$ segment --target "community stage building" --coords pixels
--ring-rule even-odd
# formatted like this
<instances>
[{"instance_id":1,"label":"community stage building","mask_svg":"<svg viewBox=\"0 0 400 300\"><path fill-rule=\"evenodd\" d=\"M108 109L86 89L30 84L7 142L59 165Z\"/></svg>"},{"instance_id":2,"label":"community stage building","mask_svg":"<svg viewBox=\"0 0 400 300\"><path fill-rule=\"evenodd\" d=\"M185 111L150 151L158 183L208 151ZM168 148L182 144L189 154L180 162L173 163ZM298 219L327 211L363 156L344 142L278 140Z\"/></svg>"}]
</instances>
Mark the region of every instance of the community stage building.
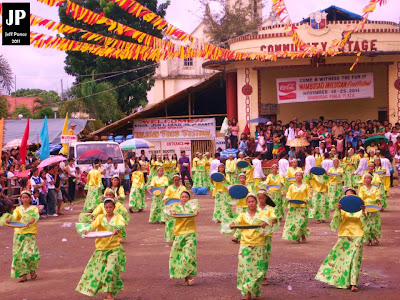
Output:
<instances>
[{"instance_id":1,"label":"community stage building","mask_svg":"<svg viewBox=\"0 0 400 300\"><path fill-rule=\"evenodd\" d=\"M92 133L89 139L101 139L118 135L149 138L163 149L160 153L168 153L169 149L163 142L191 142L176 150L186 147L193 152L209 148L211 144L223 146L223 135L218 132L225 116L238 119L241 133L249 120L260 117L265 117L271 120L282 120L285 124L296 118L300 121L309 121L318 120L321 115L326 119L349 121L359 119L363 121L370 119L388 120L393 123L400 122L400 32L398 24L385 21L367 21L364 28L352 34L343 52L333 57L320 57L293 59L278 59L274 61L209 61L202 64L205 69L218 72L202 82L197 83L173 95L146 107L142 110ZM320 49L327 49L335 39L340 40L344 30L360 21L363 17L337 7L332 6L322 11L310 14L310 17L295 25L299 36L304 42L309 43ZM257 34L238 37L229 41L230 50L248 52L262 52L293 51L298 50L282 24L273 25L269 22L262 27ZM214 125L210 136L178 136L160 136L156 139L143 134L144 127L143 120L156 120L153 124L160 124L170 119L169 125L180 120L193 124L197 122ZM354 62L358 51L362 51L359 61L352 71L350 69ZM250 130L254 133L254 123ZM134 125L140 123L143 127Z\"/></svg>"}]
</instances>

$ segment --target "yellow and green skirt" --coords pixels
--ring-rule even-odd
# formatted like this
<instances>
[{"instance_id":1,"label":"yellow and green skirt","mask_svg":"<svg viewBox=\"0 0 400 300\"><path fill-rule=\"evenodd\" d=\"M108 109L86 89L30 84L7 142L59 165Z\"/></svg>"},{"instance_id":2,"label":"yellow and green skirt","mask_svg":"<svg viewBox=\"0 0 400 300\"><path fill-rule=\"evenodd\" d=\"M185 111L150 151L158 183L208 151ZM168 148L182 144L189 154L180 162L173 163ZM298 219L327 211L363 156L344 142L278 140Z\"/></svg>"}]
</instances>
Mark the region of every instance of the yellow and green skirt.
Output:
<instances>
[{"instance_id":1,"label":"yellow and green skirt","mask_svg":"<svg viewBox=\"0 0 400 300\"><path fill-rule=\"evenodd\" d=\"M197 233L192 233L176 236L174 240L173 245L171 249L169 261L169 273L171 279L179 279L189 277L194 277L197 273L197 238L196 240Z\"/></svg>"},{"instance_id":2,"label":"yellow and green skirt","mask_svg":"<svg viewBox=\"0 0 400 300\"><path fill-rule=\"evenodd\" d=\"M254 246L240 245L238 257L237 283L237 287L241 292L242 296L246 296L250 292L253 297L261 296L261 292L262 282L264 276L265 264L264 260L265 256L265 246Z\"/></svg>"},{"instance_id":3,"label":"yellow and green skirt","mask_svg":"<svg viewBox=\"0 0 400 300\"><path fill-rule=\"evenodd\" d=\"M327 193L318 192L314 192L313 194L312 201L312 208L310 209L309 218L317 220L329 220L330 216L330 206L328 197Z\"/></svg>"},{"instance_id":4,"label":"yellow and green skirt","mask_svg":"<svg viewBox=\"0 0 400 300\"><path fill-rule=\"evenodd\" d=\"M40 254L36 242L36 234L19 234L15 233L13 240L13 251L11 269L11 278L18 278L24 275L34 272L38 267L40 260Z\"/></svg>"},{"instance_id":5,"label":"yellow and green skirt","mask_svg":"<svg viewBox=\"0 0 400 300\"><path fill-rule=\"evenodd\" d=\"M135 187L132 186L130 191L129 198L129 208L133 210L136 210L143 209L146 207L145 202L145 193L144 189Z\"/></svg>"},{"instance_id":6,"label":"yellow and green skirt","mask_svg":"<svg viewBox=\"0 0 400 300\"><path fill-rule=\"evenodd\" d=\"M308 224L308 209L300 207L290 207L286 218L285 223L282 239L293 241L297 241L303 236L308 237L311 231L307 228Z\"/></svg>"},{"instance_id":7,"label":"yellow and green skirt","mask_svg":"<svg viewBox=\"0 0 400 300\"><path fill-rule=\"evenodd\" d=\"M92 211L102 202L100 196L100 191L99 193L100 188L98 187L91 187L89 186L83 209L83 211Z\"/></svg>"},{"instance_id":8,"label":"yellow and green skirt","mask_svg":"<svg viewBox=\"0 0 400 300\"><path fill-rule=\"evenodd\" d=\"M164 194L159 194L161 195L154 195L152 200L150 213L149 220L150 223L164 222L164 215L163 210L164 206L164 202L163 200Z\"/></svg>"}]
</instances>

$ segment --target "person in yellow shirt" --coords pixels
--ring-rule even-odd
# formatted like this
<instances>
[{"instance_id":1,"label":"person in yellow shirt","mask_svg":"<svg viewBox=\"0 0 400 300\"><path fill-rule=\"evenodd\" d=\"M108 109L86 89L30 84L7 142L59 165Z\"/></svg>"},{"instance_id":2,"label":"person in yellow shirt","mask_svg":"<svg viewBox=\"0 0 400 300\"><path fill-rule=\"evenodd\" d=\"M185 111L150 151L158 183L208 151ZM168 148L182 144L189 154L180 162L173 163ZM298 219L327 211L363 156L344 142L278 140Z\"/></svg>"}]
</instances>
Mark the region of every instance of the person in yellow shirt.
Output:
<instances>
[{"instance_id":1,"label":"person in yellow shirt","mask_svg":"<svg viewBox=\"0 0 400 300\"><path fill-rule=\"evenodd\" d=\"M226 171L226 178L228 182L232 185L237 184L238 179L237 181L236 176L237 170L236 162L234 159L233 154L229 154L228 160L225 161Z\"/></svg>"},{"instance_id":2,"label":"person in yellow shirt","mask_svg":"<svg viewBox=\"0 0 400 300\"><path fill-rule=\"evenodd\" d=\"M336 158L333 161L333 167L329 168L328 172L329 180L329 189L328 196L330 201L329 202L329 206L330 210L335 209L336 205L344 194L343 187L343 175L344 171L343 168L339 167L339 160L340 159Z\"/></svg>"},{"instance_id":3,"label":"person in yellow shirt","mask_svg":"<svg viewBox=\"0 0 400 300\"><path fill-rule=\"evenodd\" d=\"M241 229L241 239L238 257L237 280L237 289L239 289L244 299L251 300L253 295L257 299L261 299L261 292L262 282L264 275L264 267L259 267L264 264L265 250L265 235L259 233L258 228L254 229ZM232 224L230 224L230 229L235 225L259 225L264 229L268 224L264 221L265 215L257 208L257 197L253 194L248 194L247 199L248 211L240 214Z\"/></svg>"},{"instance_id":4,"label":"person in yellow shirt","mask_svg":"<svg viewBox=\"0 0 400 300\"><path fill-rule=\"evenodd\" d=\"M174 198L175 199L180 199L180 196L183 191L186 191L186 187L181 184L181 178L179 174L175 174L173 178L173 185L168 186L164 194L164 203L170 199ZM164 213L165 229L165 233L164 237L167 242L173 242L174 240L174 232L175 218L171 217L169 211L175 207L176 203L175 203L170 207L164 206Z\"/></svg>"},{"instance_id":5,"label":"person in yellow shirt","mask_svg":"<svg viewBox=\"0 0 400 300\"><path fill-rule=\"evenodd\" d=\"M266 190L260 189L258 193L258 207L270 221L271 226L275 231L279 226L279 219L276 213L276 206L275 208L271 206L267 205L267 200L269 197ZM262 285L268 285L267 277L270 259L272 244L272 239L273 233L269 233L271 234L266 235L265 240L264 259L264 272Z\"/></svg>"},{"instance_id":6,"label":"person in yellow shirt","mask_svg":"<svg viewBox=\"0 0 400 300\"><path fill-rule=\"evenodd\" d=\"M149 193L152 188L162 188L163 192L158 195L153 195L153 196L150 213L149 220L150 223L159 223L164 222L164 217L163 213L164 203L163 201L165 189L168 185L168 178L164 175L164 171L162 167L157 168L157 176L153 177L149 186Z\"/></svg>"},{"instance_id":7,"label":"person in yellow shirt","mask_svg":"<svg viewBox=\"0 0 400 300\"><path fill-rule=\"evenodd\" d=\"M119 175L114 175L111 180L111 189L115 192L117 201L121 202L122 204L124 201L126 196L125 195L125 191L123 185L121 185L121 181L120 180Z\"/></svg>"},{"instance_id":8,"label":"person in yellow shirt","mask_svg":"<svg viewBox=\"0 0 400 300\"><path fill-rule=\"evenodd\" d=\"M36 236L38 232L37 225L39 218L39 211L37 207L31 204L31 193L28 191L22 191L20 198L22 205L16 207L12 215L8 213L4 214L0 219L0 224L3 225L10 222L20 222L26 224L26 227L18 228L14 229L13 247L11 269L11 278L20 278L19 282L23 282L27 281L27 276L29 273L32 280L37 278L36 270L38 267L40 260L40 254L36 242Z\"/></svg>"},{"instance_id":9,"label":"person in yellow shirt","mask_svg":"<svg viewBox=\"0 0 400 300\"><path fill-rule=\"evenodd\" d=\"M157 157L157 155L153 153L150 158L149 165L149 176L147 180L148 183L150 183L153 177L157 175L157 168L163 165L159 165Z\"/></svg>"},{"instance_id":10,"label":"person in yellow shirt","mask_svg":"<svg viewBox=\"0 0 400 300\"><path fill-rule=\"evenodd\" d=\"M164 170L165 175L168 179L168 183L169 185L173 184L173 176L175 173L176 172L174 168L172 160L170 160L168 154L164 154L163 160L163 164L162 166Z\"/></svg>"},{"instance_id":11,"label":"person in yellow shirt","mask_svg":"<svg viewBox=\"0 0 400 300\"><path fill-rule=\"evenodd\" d=\"M138 165L134 164L132 168L133 168L133 170L131 178L131 183L132 181L129 197L129 210L132 214L135 209L139 212L142 212L146 206L145 203L145 180L144 173L140 170Z\"/></svg>"},{"instance_id":12,"label":"person in yellow shirt","mask_svg":"<svg viewBox=\"0 0 400 300\"><path fill-rule=\"evenodd\" d=\"M215 182L215 186L213 192L213 197L215 197L215 202L213 216L213 221L216 223L221 223L225 219L229 219L233 217L233 212L231 203L232 199L228 192L229 182L225 179L221 182ZM225 176L225 165L221 163L218 167L218 172Z\"/></svg>"},{"instance_id":13,"label":"person in yellow shirt","mask_svg":"<svg viewBox=\"0 0 400 300\"><path fill-rule=\"evenodd\" d=\"M346 158L345 156L342 161L344 170L344 184L347 188L352 189L357 187L356 176L353 175L356 169L355 164L355 160L353 159L354 153L353 149L352 148L348 150Z\"/></svg>"},{"instance_id":14,"label":"person in yellow shirt","mask_svg":"<svg viewBox=\"0 0 400 300\"><path fill-rule=\"evenodd\" d=\"M254 167L252 163L251 158L247 156L245 159L248 163L249 164L247 168L242 169L242 173L243 171L246 175L246 183L251 186L254 191L256 190L254 175Z\"/></svg>"},{"instance_id":15,"label":"person in yellow shirt","mask_svg":"<svg viewBox=\"0 0 400 300\"><path fill-rule=\"evenodd\" d=\"M173 211L171 211L171 215L173 216L177 214L191 214L195 217L180 218L176 218L174 229L175 238L171 249L169 261L169 274L171 279L180 279L184 278L185 280L183 284L185 286L190 286L194 284L194 276L197 275L197 239L196 222L195 218L199 213L200 208L197 199L191 200L189 192L183 190L180 195L181 205L177 205Z\"/></svg>"},{"instance_id":16,"label":"person in yellow shirt","mask_svg":"<svg viewBox=\"0 0 400 300\"><path fill-rule=\"evenodd\" d=\"M193 176L193 187L209 187L209 183L207 179L209 175L206 171L206 167L207 161L206 159L202 157L201 153L198 153L197 157L193 160L193 167L195 170L195 176Z\"/></svg>"},{"instance_id":17,"label":"person in yellow shirt","mask_svg":"<svg viewBox=\"0 0 400 300\"><path fill-rule=\"evenodd\" d=\"M201 154L200 152L196 152L196 154L192 161L191 172L192 172L193 188L194 186L194 182L198 181L197 176L197 172L196 174L197 169L197 165L200 160Z\"/></svg>"},{"instance_id":18,"label":"person in yellow shirt","mask_svg":"<svg viewBox=\"0 0 400 300\"><path fill-rule=\"evenodd\" d=\"M286 182L287 189L290 185L291 184L296 182L295 175L298 172L303 172L303 170L299 167L298 166L298 162L296 158L294 158L290 161L291 165L287 171L286 176L287 184Z\"/></svg>"},{"instance_id":19,"label":"person in yellow shirt","mask_svg":"<svg viewBox=\"0 0 400 300\"><path fill-rule=\"evenodd\" d=\"M267 176L266 180L262 183L262 187L263 189L267 189L269 197L271 197L271 198L275 204L276 205L275 210L277 218L280 219L284 218L283 192L283 188L285 183L285 178L281 175L279 173L279 169L277 164L273 164L271 169L272 173ZM278 188L267 188L272 185L276 185L280 187Z\"/></svg>"},{"instance_id":20,"label":"person in yellow shirt","mask_svg":"<svg viewBox=\"0 0 400 300\"><path fill-rule=\"evenodd\" d=\"M299 200L304 201L304 204L289 203L289 210L285 222L282 238L291 241L295 241L296 243L300 243L300 239L304 242L306 242L306 237L310 235L310 231L311 230L307 229L308 223L308 218L309 212L307 207L308 203L311 199L312 195L310 186L303 182L303 173L299 171L295 173L295 178L296 182L290 185L288 190L286 194L286 201L291 200Z\"/></svg>"},{"instance_id":21,"label":"person in yellow shirt","mask_svg":"<svg viewBox=\"0 0 400 300\"><path fill-rule=\"evenodd\" d=\"M359 196L364 202L367 207L371 205L376 206L381 206L380 195L378 188L372 185L373 174L368 173L364 175L363 185L359 190ZM369 223L368 229L365 232L365 240L368 241L367 246L372 246L372 241L376 245L380 244L379 243L378 237L381 237L381 225L382 221L381 219L380 210L375 212L368 212L367 215Z\"/></svg>"},{"instance_id":22,"label":"person in yellow shirt","mask_svg":"<svg viewBox=\"0 0 400 300\"><path fill-rule=\"evenodd\" d=\"M210 174L210 170L211 162L213 159L210 154L210 152L206 152L204 158L206 162L205 168L205 172L207 185L208 190L212 190L214 186L212 181L209 175Z\"/></svg>"},{"instance_id":23,"label":"person in yellow shirt","mask_svg":"<svg viewBox=\"0 0 400 300\"><path fill-rule=\"evenodd\" d=\"M321 281L339 288L346 289L350 288L354 292L358 291L357 287L362 260L363 252L363 244L365 232L368 227L368 222L364 205L359 212L351 213L344 211L340 203L338 203L329 227L333 231L338 231L338 240L321 265L316 275L315 279ZM346 195L355 194L354 190L350 189L346 191Z\"/></svg>"},{"instance_id":24,"label":"person in yellow shirt","mask_svg":"<svg viewBox=\"0 0 400 300\"><path fill-rule=\"evenodd\" d=\"M317 224L318 223L324 222L330 218L330 213L328 193L328 187L327 185L329 178L326 174L320 175L310 174L308 179L311 186L313 190L312 203L312 207L309 213L309 218L317 220Z\"/></svg>"},{"instance_id":25,"label":"person in yellow shirt","mask_svg":"<svg viewBox=\"0 0 400 300\"><path fill-rule=\"evenodd\" d=\"M96 249L89 261L77 286L76 291L88 296L94 296L99 293L107 293L107 300L112 300L117 293L123 290L123 281L121 280L120 273L125 271L126 257L125 252L121 245L122 236L121 233L126 224L124 218L118 214L114 214L115 204L115 199L111 198L107 198L104 202L104 206L106 214L99 214L91 224L76 223L76 227L79 234L84 235L91 231L108 231L113 232L113 236L96 239L95 244Z\"/></svg>"},{"instance_id":26,"label":"person in yellow shirt","mask_svg":"<svg viewBox=\"0 0 400 300\"><path fill-rule=\"evenodd\" d=\"M314 156L315 160L315 166L320 167L321 167L322 162L324 159L324 155L320 153L320 151L319 147L317 147L313 150L315 150Z\"/></svg>"},{"instance_id":27,"label":"person in yellow shirt","mask_svg":"<svg viewBox=\"0 0 400 300\"><path fill-rule=\"evenodd\" d=\"M247 195L246 197L238 200L236 204L236 214L241 214L239 213L247 212ZM239 175L239 183L237 183L244 186L248 189L248 193L255 193L254 189L253 191L251 185L246 184L246 174L242 173L240 174ZM240 237L240 230L236 230L236 231L233 237L232 241L236 243L239 243Z\"/></svg>"},{"instance_id":28,"label":"person in yellow shirt","mask_svg":"<svg viewBox=\"0 0 400 300\"><path fill-rule=\"evenodd\" d=\"M100 163L99 159L95 159L92 170L90 170L87 176L87 182L85 188L87 191L87 193L83 210L88 212L92 212L97 206L97 205L101 203L100 195L100 191L103 187L102 180L102 174L99 170Z\"/></svg>"},{"instance_id":29,"label":"person in yellow shirt","mask_svg":"<svg viewBox=\"0 0 400 300\"><path fill-rule=\"evenodd\" d=\"M379 176L380 182L379 187L381 206L382 204L382 211L387 208L389 208L389 206L387 200L385 185L386 170L382 165L381 163L381 159L380 158L376 158L374 162L375 169L374 170L374 174L376 174Z\"/></svg>"},{"instance_id":30,"label":"person in yellow shirt","mask_svg":"<svg viewBox=\"0 0 400 300\"><path fill-rule=\"evenodd\" d=\"M237 155L236 164L236 166L238 162L243 161L245 160L245 156L244 152L239 152ZM238 181L238 177L240 173L244 172L245 171L240 168L236 167L236 177Z\"/></svg>"}]
</instances>

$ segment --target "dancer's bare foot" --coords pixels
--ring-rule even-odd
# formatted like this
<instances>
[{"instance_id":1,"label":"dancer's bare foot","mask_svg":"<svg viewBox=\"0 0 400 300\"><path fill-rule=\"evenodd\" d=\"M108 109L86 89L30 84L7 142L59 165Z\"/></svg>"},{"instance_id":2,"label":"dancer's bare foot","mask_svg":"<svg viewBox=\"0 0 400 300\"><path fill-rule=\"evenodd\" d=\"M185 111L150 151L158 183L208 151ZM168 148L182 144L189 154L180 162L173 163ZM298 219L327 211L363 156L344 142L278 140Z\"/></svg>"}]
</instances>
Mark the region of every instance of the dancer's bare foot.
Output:
<instances>
[{"instance_id":1,"label":"dancer's bare foot","mask_svg":"<svg viewBox=\"0 0 400 300\"><path fill-rule=\"evenodd\" d=\"M306 242L306 238L304 234L301 239L301 240L304 244Z\"/></svg>"},{"instance_id":2,"label":"dancer's bare foot","mask_svg":"<svg viewBox=\"0 0 400 300\"><path fill-rule=\"evenodd\" d=\"M353 285L352 287L351 285L351 291L353 292L357 292L358 290L357 286Z\"/></svg>"},{"instance_id":3,"label":"dancer's bare foot","mask_svg":"<svg viewBox=\"0 0 400 300\"><path fill-rule=\"evenodd\" d=\"M375 245L378 245L379 244L379 240L375 237L374 239L373 237L373 241Z\"/></svg>"},{"instance_id":4,"label":"dancer's bare foot","mask_svg":"<svg viewBox=\"0 0 400 300\"><path fill-rule=\"evenodd\" d=\"M320 224L321 222L321 220L317 220L317 224Z\"/></svg>"},{"instance_id":5,"label":"dancer's bare foot","mask_svg":"<svg viewBox=\"0 0 400 300\"><path fill-rule=\"evenodd\" d=\"M21 282L26 282L27 280L27 275L26 274L20 277L21 279L17 282L23 283Z\"/></svg>"},{"instance_id":6,"label":"dancer's bare foot","mask_svg":"<svg viewBox=\"0 0 400 300\"><path fill-rule=\"evenodd\" d=\"M267 278L263 278L262 285L268 285L268 283Z\"/></svg>"},{"instance_id":7,"label":"dancer's bare foot","mask_svg":"<svg viewBox=\"0 0 400 300\"><path fill-rule=\"evenodd\" d=\"M250 292L248 292L245 297L242 298L242 300L251 300L251 296Z\"/></svg>"},{"instance_id":8,"label":"dancer's bare foot","mask_svg":"<svg viewBox=\"0 0 400 300\"><path fill-rule=\"evenodd\" d=\"M234 238L233 237L232 242L237 243L239 243L240 242L238 238Z\"/></svg>"},{"instance_id":9,"label":"dancer's bare foot","mask_svg":"<svg viewBox=\"0 0 400 300\"><path fill-rule=\"evenodd\" d=\"M300 239L299 239L295 241L295 244L300 244Z\"/></svg>"},{"instance_id":10,"label":"dancer's bare foot","mask_svg":"<svg viewBox=\"0 0 400 300\"><path fill-rule=\"evenodd\" d=\"M367 246L372 246L372 242L370 241L368 241Z\"/></svg>"}]
</instances>

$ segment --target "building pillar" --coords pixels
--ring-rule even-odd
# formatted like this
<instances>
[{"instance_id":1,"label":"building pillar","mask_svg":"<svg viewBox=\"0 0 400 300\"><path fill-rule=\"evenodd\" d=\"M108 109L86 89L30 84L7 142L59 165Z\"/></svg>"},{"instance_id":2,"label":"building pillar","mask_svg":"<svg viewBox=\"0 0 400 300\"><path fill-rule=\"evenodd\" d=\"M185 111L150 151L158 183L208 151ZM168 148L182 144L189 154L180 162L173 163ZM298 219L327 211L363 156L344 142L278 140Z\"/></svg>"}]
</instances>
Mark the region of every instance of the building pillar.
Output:
<instances>
[{"instance_id":1,"label":"building pillar","mask_svg":"<svg viewBox=\"0 0 400 300\"><path fill-rule=\"evenodd\" d=\"M400 81L400 62L396 61L395 60L394 64L388 66L388 83L387 87L388 89L387 93L388 99L388 108L389 122L394 125L396 122L400 122L400 90L395 87L395 83Z\"/></svg>"},{"instance_id":2,"label":"building pillar","mask_svg":"<svg viewBox=\"0 0 400 300\"><path fill-rule=\"evenodd\" d=\"M238 99L237 103L238 107L238 117L239 129L240 133L242 133L248 121L255 118L259 117L258 85L259 84L258 80L257 71L251 68L242 68L237 70L237 91ZM249 125L252 137L254 137L255 126L258 124L251 123Z\"/></svg>"},{"instance_id":3,"label":"building pillar","mask_svg":"<svg viewBox=\"0 0 400 300\"><path fill-rule=\"evenodd\" d=\"M234 118L237 119L238 115L237 96L237 73L235 72L230 72L226 74L226 98L227 118L230 120Z\"/></svg>"}]
</instances>

